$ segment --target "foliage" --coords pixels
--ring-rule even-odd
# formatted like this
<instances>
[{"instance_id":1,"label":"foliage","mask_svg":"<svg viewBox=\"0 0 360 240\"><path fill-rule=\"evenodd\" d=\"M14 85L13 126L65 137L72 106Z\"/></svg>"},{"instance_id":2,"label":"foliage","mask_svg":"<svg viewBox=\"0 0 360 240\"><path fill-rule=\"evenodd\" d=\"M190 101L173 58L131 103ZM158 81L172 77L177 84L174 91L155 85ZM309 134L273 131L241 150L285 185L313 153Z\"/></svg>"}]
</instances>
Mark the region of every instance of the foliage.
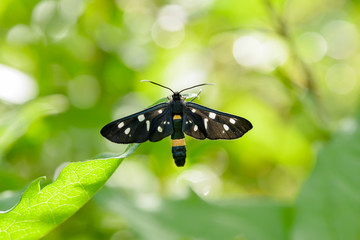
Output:
<instances>
[{"instance_id":1,"label":"foliage","mask_svg":"<svg viewBox=\"0 0 360 240\"><path fill-rule=\"evenodd\" d=\"M146 209L136 205L136 199L121 191L106 188L96 198L110 211L116 211L123 216L126 217L138 232L140 239L158 239L160 235L164 239L206 239L210 240L223 239L261 239L286 239L286 228L285 221L289 216L287 207L281 205L268 200L228 200L210 203L203 200L195 194L190 195L187 199L181 200L166 200L162 201L152 209Z\"/></svg>"},{"instance_id":2,"label":"foliage","mask_svg":"<svg viewBox=\"0 0 360 240\"><path fill-rule=\"evenodd\" d=\"M360 169L359 159L360 149L358 148L360 141L360 130L358 127L356 132L347 132L335 135L333 140L326 145L319 153L319 158L316 166L312 174L304 186L295 204L296 213L295 217L294 226L292 230L292 239L357 239L360 231L360 225L357 220L360 216L359 193L360 182L357 181L356 174ZM360 115L357 118L357 126L360 122Z\"/></svg>"},{"instance_id":3,"label":"foliage","mask_svg":"<svg viewBox=\"0 0 360 240\"><path fill-rule=\"evenodd\" d=\"M44 177L39 178L31 183L25 192L24 192L20 201L13 209L0 215L0 239L38 239L63 222L77 211L102 187L119 165L123 159L135 151L139 144L133 144L121 155L115 158L90 160L82 162L71 163L64 168L56 180L42 189L40 189L40 182Z\"/></svg>"}]
</instances>

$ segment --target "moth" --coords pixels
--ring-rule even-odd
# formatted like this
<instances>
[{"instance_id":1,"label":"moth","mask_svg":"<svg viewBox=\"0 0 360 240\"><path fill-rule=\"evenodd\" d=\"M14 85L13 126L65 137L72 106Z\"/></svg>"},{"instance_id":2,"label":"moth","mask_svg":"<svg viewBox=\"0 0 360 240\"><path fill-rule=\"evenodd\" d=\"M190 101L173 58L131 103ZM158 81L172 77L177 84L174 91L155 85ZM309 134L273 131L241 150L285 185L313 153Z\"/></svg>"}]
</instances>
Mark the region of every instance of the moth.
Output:
<instances>
[{"instance_id":1,"label":"moth","mask_svg":"<svg viewBox=\"0 0 360 240\"><path fill-rule=\"evenodd\" d=\"M200 95L201 91L194 97L190 101L186 101L186 97L180 95L183 91L209 84L205 83L186 88L178 92L174 91L168 87L162 85L151 81L143 80L167 89L173 93L171 97L168 97L168 102L164 102L128 116L111 122L103 127L100 132L102 136L115 143L127 144L132 143L141 143L147 141L156 142L171 135L172 143L172 153L175 163L179 167L184 166L186 157L185 139L184 133L193 138L202 140L207 138L212 140L223 139L236 139L241 137L252 128L252 125L247 119L234 115L211 109L192 102Z\"/></svg>"}]
</instances>

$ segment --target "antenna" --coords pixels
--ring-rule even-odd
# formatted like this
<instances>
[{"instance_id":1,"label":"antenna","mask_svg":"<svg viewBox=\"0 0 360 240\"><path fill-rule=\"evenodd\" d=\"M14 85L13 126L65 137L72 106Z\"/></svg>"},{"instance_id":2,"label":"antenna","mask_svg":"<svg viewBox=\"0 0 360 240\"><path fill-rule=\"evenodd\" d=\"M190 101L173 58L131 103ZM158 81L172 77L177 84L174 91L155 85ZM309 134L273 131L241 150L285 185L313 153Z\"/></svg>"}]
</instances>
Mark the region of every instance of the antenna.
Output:
<instances>
[{"instance_id":1,"label":"antenna","mask_svg":"<svg viewBox=\"0 0 360 240\"><path fill-rule=\"evenodd\" d=\"M202 84L201 84L190 87L183 89L178 93L180 93L186 90L187 90L197 87L205 85L216 85L212 83L204 83Z\"/></svg>"},{"instance_id":2,"label":"antenna","mask_svg":"<svg viewBox=\"0 0 360 240\"><path fill-rule=\"evenodd\" d=\"M169 90L173 93L175 93L173 90L168 87L162 85L148 80L142 80L139 82L148 82L159 86L165 88Z\"/></svg>"}]
</instances>

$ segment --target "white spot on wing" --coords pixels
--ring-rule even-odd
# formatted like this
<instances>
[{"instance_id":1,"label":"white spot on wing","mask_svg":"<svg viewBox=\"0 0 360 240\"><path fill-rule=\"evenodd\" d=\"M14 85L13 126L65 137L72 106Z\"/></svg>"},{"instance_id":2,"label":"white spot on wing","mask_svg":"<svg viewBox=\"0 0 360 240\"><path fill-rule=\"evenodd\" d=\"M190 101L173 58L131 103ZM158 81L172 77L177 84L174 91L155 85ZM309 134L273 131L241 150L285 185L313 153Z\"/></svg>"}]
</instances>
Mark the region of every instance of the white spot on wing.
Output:
<instances>
[{"instance_id":1,"label":"white spot on wing","mask_svg":"<svg viewBox=\"0 0 360 240\"><path fill-rule=\"evenodd\" d=\"M226 132L227 131L229 130L229 126L225 124L223 124L223 126Z\"/></svg>"},{"instance_id":2,"label":"white spot on wing","mask_svg":"<svg viewBox=\"0 0 360 240\"><path fill-rule=\"evenodd\" d=\"M208 123L207 125L208 121L208 118L204 118L204 121L205 129L209 128L208 127Z\"/></svg>"},{"instance_id":3,"label":"white spot on wing","mask_svg":"<svg viewBox=\"0 0 360 240\"><path fill-rule=\"evenodd\" d=\"M209 116L211 119L215 119L216 115L215 113L211 112L210 111Z\"/></svg>"},{"instance_id":4,"label":"white spot on wing","mask_svg":"<svg viewBox=\"0 0 360 240\"><path fill-rule=\"evenodd\" d=\"M194 127L194 128L195 133L198 129L198 126L196 124Z\"/></svg>"},{"instance_id":5,"label":"white spot on wing","mask_svg":"<svg viewBox=\"0 0 360 240\"><path fill-rule=\"evenodd\" d=\"M124 126L124 122L122 122L118 124L118 128L120 129Z\"/></svg>"},{"instance_id":6,"label":"white spot on wing","mask_svg":"<svg viewBox=\"0 0 360 240\"><path fill-rule=\"evenodd\" d=\"M162 132L163 130L161 126L158 126L157 130L159 131L157 132Z\"/></svg>"},{"instance_id":7,"label":"white spot on wing","mask_svg":"<svg viewBox=\"0 0 360 240\"><path fill-rule=\"evenodd\" d=\"M168 121L167 124L170 125L170 121Z\"/></svg>"},{"instance_id":8,"label":"white spot on wing","mask_svg":"<svg viewBox=\"0 0 360 240\"><path fill-rule=\"evenodd\" d=\"M186 125L187 124L190 122L186 121Z\"/></svg>"},{"instance_id":9,"label":"white spot on wing","mask_svg":"<svg viewBox=\"0 0 360 240\"><path fill-rule=\"evenodd\" d=\"M235 124L235 119L231 118L229 119L231 120L229 120L231 124Z\"/></svg>"},{"instance_id":10,"label":"white spot on wing","mask_svg":"<svg viewBox=\"0 0 360 240\"><path fill-rule=\"evenodd\" d=\"M146 128L148 132L150 129L150 121L148 120L146 120Z\"/></svg>"},{"instance_id":11,"label":"white spot on wing","mask_svg":"<svg viewBox=\"0 0 360 240\"><path fill-rule=\"evenodd\" d=\"M140 123L141 122L145 120L145 118L144 114L142 114L137 117Z\"/></svg>"},{"instance_id":12,"label":"white spot on wing","mask_svg":"<svg viewBox=\"0 0 360 240\"><path fill-rule=\"evenodd\" d=\"M157 111L159 112L158 113L160 114L164 111L161 109Z\"/></svg>"},{"instance_id":13,"label":"white spot on wing","mask_svg":"<svg viewBox=\"0 0 360 240\"><path fill-rule=\"evenodd\" d=\"M126 135L130 133L131 128L127 128L124 132Z\"/></svg>"},{"instance_id":14,"label":"white spot on wing","mask_svg":"<svg viewBox=\"0 0 360 240\"><path fill-rule=\"evenodd\" d=\"M194 113L196 112L196 109L194 109L190 110Z\"/></svg>"}]
</instances>

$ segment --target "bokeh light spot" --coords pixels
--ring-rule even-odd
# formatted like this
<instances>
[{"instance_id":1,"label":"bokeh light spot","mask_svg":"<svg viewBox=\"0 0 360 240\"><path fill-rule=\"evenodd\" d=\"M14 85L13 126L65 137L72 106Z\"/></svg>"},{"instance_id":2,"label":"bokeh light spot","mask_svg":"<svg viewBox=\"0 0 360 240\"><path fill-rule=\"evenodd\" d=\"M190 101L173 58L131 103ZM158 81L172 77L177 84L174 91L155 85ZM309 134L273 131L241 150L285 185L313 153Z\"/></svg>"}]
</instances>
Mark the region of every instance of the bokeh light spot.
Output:
<instances>
[{"instance_id":1,"label":"bokeh light spot","mask_svg":"<svg viewBox=\"0 0 360 240\"><path fill-rule=\"evenodd\" d=\"M185 36L185 31L186 30L182 29L178 31L169 31L163 28L159 22L163 21L164 20L166 21L166 19L167 18L163 19L158 19L154 24L152 30L152 36L155 43L159 46L166 49L169 49L177 47L183 40Z\"/></svg>"},{"instance_id":2,"label":"bokeh light spot","mask_svg":"<svg viewBox=\"0 0 360 240\"><path fill-rule=\"evenodd\" d=\"M152 30L152 36L155 43L159 46L166 49L170 49L178 46L183 40L185 36L185 30L184 26L186 21L186 14L184 10L180 6L174 5L167 5L159 12L159 16L157 20L153 25Z\"/></svg>"},{"instance_id":3,"label":"bokeh light spot","mask_svg":"<svg viewBox=\"0 0 360 240\"><path fill-rule=\"evenodd\" d=\"M0 99L12 103L21 104L36 97L38 92L38 88L37 84L31 77L20 71L16 69L0 64Z\"/></svg>"},{"instance_id":4,"label":"bokeh light spot","mask_svg":"<svg viewBox=\"0 0 360 240\"><path fill-rule=\"evenodd\" d=\"M212 6L211 5L214 3L214 0L195 0L197 1L191 0L174 0L173 2L182 6L189 12L193 13L204 10L205 9Z\"/></svg>"},{"instance_id":5,"label":"bokeh light spot","mask_svg":"<svg viewBox=\"0 0 360 240\"><path fill-rule=\"evenodd\" d=\"M172 32L179 31L183 29L186 22L186 13L183 9L183 8L178 5L169 5L162 8L159 15L160 17L158 20L161 27L165 30Z\"/></svg>"},{"instance_id":6,"label":"bokeh light spot","mask_svg":"<svg viewBox=\"0 0 360 240\"><path fill-rule=\"evenodd\" d=\"M16 25L9 30L7 34L6 39L8 43L15 44L24 45L33 43L37 41L39 37L37 33L30 27L24 24L20 24Z\"/></svg>"},{"instance_id":7,"label":"bokeh light spot","mask_svg":"<svg viewBox=\"0 0 360 240\"><path fill-rule=\"evenodd\" d=\"M236 61L242 66L255 68L263 70L272 71L278 66L283 64L286 60L288 56L288 51L285 45L278 39L269 37L264 35L255 34L253 35L245 35L240 37L234 42L233 47L233 55Z\"/></svg>"},{"instance_id":8,"label":"bokeh light spot","mask_svg":"<svg viewBox=\"0 0 360 240\"><path fill-rule=\"evenodd\" d=\"M140 44L139 44L135 42L125 42L119 50L118 54L120 58L121 58L125 65L134 70L139 71L137 70L142 70L149 62L150 58L150 54L146 48Z\"/></svg>"},{"instance_id":9,"label":"bokeh light spot","mask_svg":"<svg viewBox=\"0 0 360 240\"><path fill-rule=\"evenodd\" d=\"M164 78L167 81L166 85L171 86L175 90L179 90L193 85L202 83L207 81L208 74L209 70L213 65L211 59L205 57L199 54L189 53L185 52L177 57L171 62L170 62L165 71ZM168 91L164 91L164 94L168 94Z\"/></svg>"},{"instance_id":10,"label":"bokeh light spot","mask_svg":"<svg viewBox=\"0 0 360 240\"><path fill-rule=\"evenodd\" d=\"M52 17L53 19L56 14L57 8L57 2L55 1L42 1L38 3L33 10L32 15L32 21L42 26L43 27L45 27L46 24L51 21Z\"/></svg>"},{"instance_id":11,"label":"bokeh light spot","mask_svg":"<svg viewBox=\"0 0 360 240\"><path fill-rule=\"evenodd\" d=\"M233 50L233 54L235 58L238 63L244 66L255 66L260 64L262 60L263 54L263 49L259 40L256 38L252 36L243 36L236 40L234 44Z\"/></svg>"},{"instance_id":12,"label":"bokeh light spot","mask_svg":"<svg viewBox=\"0 0 360 240\"><path fill-rule=\"evenodd\" d=\"M326 53L327 49L327 43L323 36L321 34L314 32L307 32L303 34L296 40L297 46L297 50L299 55L305 62L309 63L313 63L318 61L322 59Z\"/></svg>"},{"instance_id":13,"label":"bokeh light spot","mask_svg":"<svg viewBox=\"0 0 360 240\"><path fill-rule=\"evenodd\" d=\"M331 57L335 59L345 59L353 55L358 47L359 43L359 38L357 28L355 25L349 22L341 20L335 20L327 23L323 29L323 34L328 44L328 50L327 54Z\"/></svg>"},{"instance_id":14,"label":"bokeh light spot","mask_svg":"<svg viewBox=\"0 0 360 240\"><path fill-rule=\"evenodd\" d=\"M68 94L71 102L75 107L83 109L89 108L94 106L96 103L99 97L100 91L100 87L98 82L94 77L86 75L82 75L70 81L68 85Z\"/></svg>"},{"instance_id":15,"label":"bokeh light spot","mask_svg":"<svg viewBox=\"0 0 360 240\"><path fill-rule=\"evenodd\" d=\"M358 124L356 120L356 119L350 117L346 117L348 118L341 119L339 123L339 127L342 132L349 134L354 134L358 128Z\"/></svg>"},{"instance_id":16,"label":"bokeh light spot","mask_svg":"<svg viewBox=\"0 0 360 240\"><path fill-rule=\"evenodd\" d=\"M85 8L84 0L62 0L59 2L59 6L61 14L66 20L71 21L76 21L79 16L82 15L83 12Z\"/></svg>"},{"instance_id":17,"label":"bokeh light spot","mask_svg":"<svg viewBox=\"0 0 360 240\"><path fill-rule=\"evenodd\" d=\"M177 181L178 184L184 184L184 182L187 182L191 187L199 196L203 196L204 197L209 195L210 194L217 194L220 192L222 187L221 182L218 176L211 170L208 167L200 165L196 165L198 166L195 166L191 169L185 171L181 174L178 176Z\"/></svg>"},{"instance_id":18,"label":"bokeh light spot","mask_svg":"<svg viewBox=\"0 0 360 240\"><path fill-rule=\"evenodd\" d=\"M66 37L69 33L71 28L76 22L78 18L83 12L85 8L84 0L65 0L55 1L49 0L51 1L42 1L37 4L34 8L32 12L32 26L37 29L41 30L46 36L50 36L52 39L57 41L62 39Z\"/></svg>"},{"instance_id":19,"label":"bokeh light spot","mask_svg":"<svg viewBox=\"0 0 360 240\"><path fill-rule=\"evenodd\" d=\"M142 13L142 14L130 12L125 12L123 18L124 24L130 31L134 33L139 34L144 38L149 38L151 41L151 38L147 36L151 31L151 27L154 21L154 17L149 13Z\"/></svg>"},{"instance_id":20,"label":"bokeh light spot","mask_svg":"<svg viewBox=\"0 0 360 240\"><path fill-rule=\"evenodd\" d=\"M328 87L332 92L339 94L346 94L350 92L355 86L357 82L357 75L355 70L350 66L346 64L341 63L339 64L335 64L331 67L327 71L325 80Z\"/></svg>"}]
</instances>

